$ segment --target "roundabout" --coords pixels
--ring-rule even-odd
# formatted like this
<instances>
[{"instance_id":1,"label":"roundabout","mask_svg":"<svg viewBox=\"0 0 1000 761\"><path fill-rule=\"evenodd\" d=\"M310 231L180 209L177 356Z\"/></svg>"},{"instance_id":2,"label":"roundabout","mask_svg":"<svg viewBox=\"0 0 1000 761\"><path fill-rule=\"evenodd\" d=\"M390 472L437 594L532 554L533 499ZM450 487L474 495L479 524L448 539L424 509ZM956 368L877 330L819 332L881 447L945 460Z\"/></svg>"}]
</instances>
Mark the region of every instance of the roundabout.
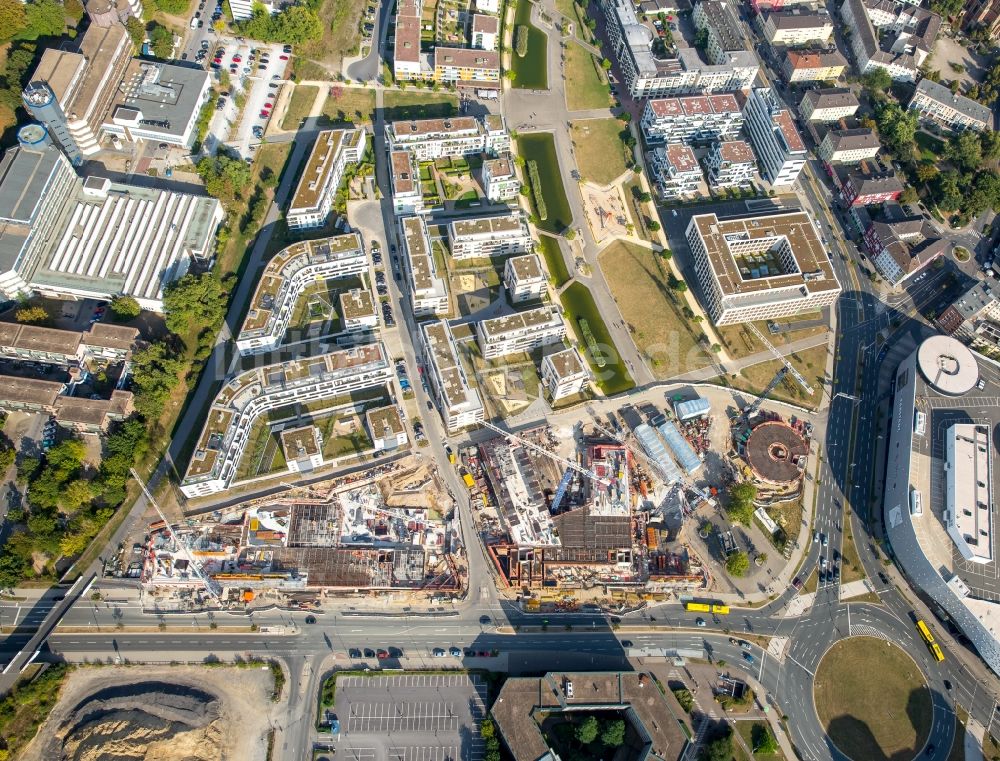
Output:
<instances>
[{"instance_id":1,"label":"roundabout","mask_svg":"<svg viewBox=\"0 0 1000 761\"><path fill-rule=\"evenodd\" d=\"M856 761L909 761L921 752L929 738L933 717L932 695L926 680L915 660L898 646L881 638L855 636L838 641L826 651L816 671L813 695L817 716L831 743L845 756Z\"/></svg>"}]
</instances>

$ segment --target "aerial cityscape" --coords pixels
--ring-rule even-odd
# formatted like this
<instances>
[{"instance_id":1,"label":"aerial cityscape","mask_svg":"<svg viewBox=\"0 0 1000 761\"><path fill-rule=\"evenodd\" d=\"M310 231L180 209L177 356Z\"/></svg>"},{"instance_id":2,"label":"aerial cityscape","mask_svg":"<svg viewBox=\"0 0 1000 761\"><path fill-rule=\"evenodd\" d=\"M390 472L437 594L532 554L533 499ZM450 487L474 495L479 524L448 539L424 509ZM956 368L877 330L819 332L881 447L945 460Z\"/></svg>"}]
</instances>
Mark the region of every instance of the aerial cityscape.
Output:
<instances>
[{"instance_id":1,"label":"aerial cityscape","mask_svg":"<svg viewBox=\"0 0 1000 761\"><path fill-rule=\"evenodd\" d=\"M0 414L0 761L1000 761L1000 466L1000 130L1000 0L0 0Z\"/></svg>"}]
</instances>

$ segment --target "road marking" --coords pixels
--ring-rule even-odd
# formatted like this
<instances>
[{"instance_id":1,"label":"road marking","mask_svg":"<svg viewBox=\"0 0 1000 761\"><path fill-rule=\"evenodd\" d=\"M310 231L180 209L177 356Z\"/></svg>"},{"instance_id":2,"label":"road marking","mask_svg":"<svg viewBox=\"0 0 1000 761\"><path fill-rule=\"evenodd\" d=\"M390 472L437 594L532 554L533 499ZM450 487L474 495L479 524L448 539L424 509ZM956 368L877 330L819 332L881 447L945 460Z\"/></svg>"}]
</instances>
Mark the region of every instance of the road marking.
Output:
<instances>
[{"instance_id":1,"label":"road marking","mask_svg":"<svg viewBox=\"0 0 1000 761\"><path fill-rule=\"evenodd\" d=\"M815 673L797 660L793 656L789 655L789 660L790 660L808 673L815 678Z\"/></svg>"}]
</instances>

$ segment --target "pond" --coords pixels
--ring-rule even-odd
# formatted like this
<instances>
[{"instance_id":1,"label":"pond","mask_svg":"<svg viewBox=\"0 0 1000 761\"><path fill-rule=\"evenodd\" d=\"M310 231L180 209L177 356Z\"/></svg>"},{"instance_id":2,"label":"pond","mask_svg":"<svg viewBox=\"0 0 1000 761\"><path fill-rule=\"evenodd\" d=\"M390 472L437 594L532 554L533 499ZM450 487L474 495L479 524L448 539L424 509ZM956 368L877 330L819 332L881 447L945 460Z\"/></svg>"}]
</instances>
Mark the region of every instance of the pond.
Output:
<instances>
[{"instance_id":1,"label":"pond","mask_svg":"<svg viewBox=\"0 0 1000 761\"><path fill-rule=\"evenodd\" d=\"M524 134L517 138L518 154L524 158L525 164L522 173L527 185L527 162L532 161L537 162L539 178L542 188L542 193L547 210L547 219L538 221L537 226L542 230L556 234L561 233L572 224L573 218L560 173L553 136L549 133ZM532 196L532 207L537 217L537 210Z\"/></svg>"},{"instance_id":2,"label":"pond","mask_svg":"<svg viewBox=\"0 0 1000 761\"><path fill-rule=\"evenodd\" d=\"M579 342L581 353L587 361L597 384L605 395L612 396L634 387L635 383L627 371L590 291L586 286L578 282L574 282L561 293L560 298L566 314L566 318ZM592 351L591 344L597 349Z\"/></svg>"},{"instance_id":3,"label":"pond","mask_svg":"<svg viewBox=\"0 0 1000 761\"><path fill-rule=\"evenodd\" d=\"M547 38L544 32L531 24L531 13L532 3L527 0L520 0L517 8L513 41L517 34L517 27L523 25L528 28L528 39L526 56L521 57L512 49L511 56L511 68L514 73L513 87L520 89L547 90Z\"/></svg>"}]
</instances>

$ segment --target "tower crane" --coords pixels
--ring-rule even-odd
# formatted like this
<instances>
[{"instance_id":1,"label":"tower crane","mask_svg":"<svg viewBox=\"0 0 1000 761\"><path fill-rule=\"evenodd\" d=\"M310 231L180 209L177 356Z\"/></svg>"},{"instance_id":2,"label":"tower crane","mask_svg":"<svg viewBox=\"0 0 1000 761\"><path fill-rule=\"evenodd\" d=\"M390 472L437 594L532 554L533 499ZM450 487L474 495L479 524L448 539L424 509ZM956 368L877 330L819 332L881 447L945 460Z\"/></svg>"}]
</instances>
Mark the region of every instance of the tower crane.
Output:
<instances>
[{"instance_id":1,"label":"tower crane","mask_svg":"<svg viewBox=\"0 0 1000 761\"><path fill-rule=\"evenodd\" d=\"M216 587L215 583L203 574L200 565L193 556L188 546L180 541L176 535L171 524L149 491L146 484L140 477L133 467L129 472L139 485L148 502L152 505L159 517L164 523L165 529L173 542L186 556L190 567L209 593L217 602L221 602L219 591Z\"/></svg>"},{"instance_id":2,"label":"tower crane","mask_svg":"<svg viewBox=\"0 0 1000 761\"><path fill-rule=\"evenodd\" d=\"M535 444L515 434L486 421L479 421L480 425L504 437L509 440L514 441L535 452L556 461L588 478L605 486L612 486L611 481L601 477L592 471Z\"/></svg>"},{"instance_id":3,"label":"tower crane","mask_svg":"<svg viewBox=\"0 0 1000 761\"><path fill-rule=\"evenodd\" d=\"M588 407L587 411L590 415L592 419L591 423L595 429L625 447L635 456L640 458L645 462L657 473L659 473L661 479L666 480L665 475L661 471L660 467L639 448L633 445L630 432L624 436L615 433L605 428L596 422L596 415L592 408Z\"/></svg>"}]
</instances>

